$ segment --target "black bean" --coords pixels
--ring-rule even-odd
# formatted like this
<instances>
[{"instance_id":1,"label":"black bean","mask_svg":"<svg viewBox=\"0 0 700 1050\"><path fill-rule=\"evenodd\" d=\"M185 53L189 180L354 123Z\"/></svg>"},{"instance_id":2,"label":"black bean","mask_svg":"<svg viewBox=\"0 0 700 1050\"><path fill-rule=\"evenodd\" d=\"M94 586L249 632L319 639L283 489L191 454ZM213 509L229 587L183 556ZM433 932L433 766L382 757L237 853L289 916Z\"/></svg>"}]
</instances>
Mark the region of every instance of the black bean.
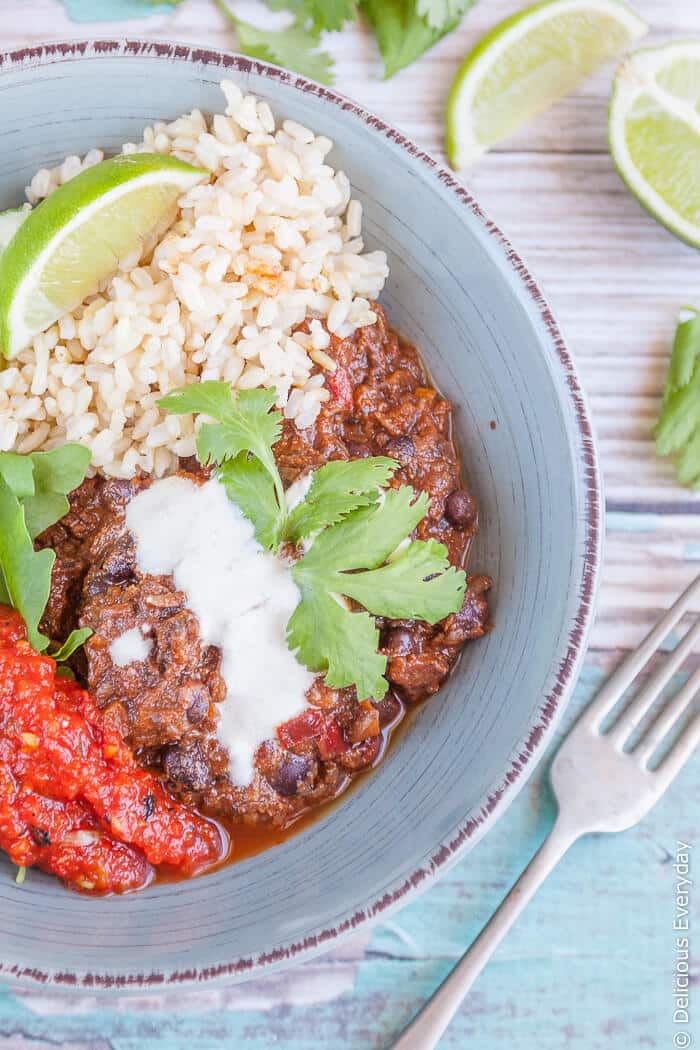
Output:
<instances>
[{"instance_id":1,"label":"black bean","mask_svg":"<svg viewBox=\"0 0 700 1050\"><path fill-rule=\"evenodd\" d=\"M474 524L477 514L477 507L475 499L468 492L458 489L449 494L446 500L444 514L450 524L459 529L464 529Z\"/></svg>"},{"instance_id":2,"label":"black bean","mask_svg":"<svg viewBox=\"0 0 700 1050\"><path fill-rule=\"evenodd\" d=\"M352 459L366 458L370 456L371 450L368 445L355 441L347 441L346 446L349 457Z\"/></svg>"},{"instance_id":3,"label":"black bean","mask_svg":"<svg viewBox=\"0 0 700 1050\"><path fill-rule=\"evenodd\" d=\"M143 801L144 819L149 820L153 814L156 806L156 799L154 795L150 794L144 797Z\"/></svg>"},{"instance_id":4,"label":"black bean","mask_svg":"<svg viewBox=\"0 0 700 1050\"><path fill-rule=\"evenodd\" d=\"M401 702L392 693L387 693L381 700L373 702L376 709L379 715L380 727L384 728L388 725L392 724L397 718L401 710Z\"/></svg>"},{"instance_id":5,"label":"black bean","mask_svg":"<svg viewBox=\"0 0 700 1050\"><path fill-rule=\"evenodd\" d=\"M398 460L403 465L408 464L415 454L415 448L414 443L410 436L406 435L390 438L384 447L382 451L387 455Z\"/></svg>"},{"instance_id":6,"label":"black bean","mask_svg":"<svg viewBox=\"0 0 700 1050\"><path fill-rule=\"evenodd\" d=\"M135 562L135 554L133 544L127 539L119 541L106 555L102 564L102 568L106 576L113 582L121 582L127 579L131 575Z\"/></svg>"},{"instance_id":7,"label":"black bean","mask_svg":"<svg viewBox=\"0 0 700 1050\"><path fill-rule=\"evenodd\" d=\"M413 634L408 628L402 627L392 627L385 630L382 635L381 642L381 646L384 651L396 655L405 655L411 652L413 648Z\"/></svg>"},{"instance_id":8,"label":"black bean","mask_svg":"<svg viewBox=\"0 0 700 1050\"><path fill-rule=\"evenodd\" d=\"M279 794L285 797L291 797L297 794L301 783L307 779L313 770L313 762L311 758L304 755L299 755L289 752L282 758L271 779L272 786Z\"/></svg>"},{"instance_id":9,"label":"black bean","mask_svg":"<svg viewBox=\"0 0 700 1050\"><path fill-rule=\"evenodd\" d=\"M179 691L181 700L186 709L187 720L194 725L201 723L207 716L211 699L209 691L203 683L196 681L192 681L184 684Z\"/></svg>"},{"instance_id":10,"label":"black bean","mask_svg":"<svg viewBox=\"0 0 700 1050\"><path fill-rule=\"evenodd\" d=\"M51 844L50 836L46 830L33 825L32 825L30 829L31 836L36 845L41 848L50 846Z\"/></svg>"},{"instance_id":11,"label":"black bean","mask_svg":"<svg viewBox=\"0 0 700 1050\"><path fill-rule=\"evenodd\" d=\"M166 775L173 781L191 790L202 790L208 786L211 780L211 774L206 762L202 749L196 742L186 746L181 746L177 744L169 746L164 753L163 764Z\"/></svg>"}]
</instances>

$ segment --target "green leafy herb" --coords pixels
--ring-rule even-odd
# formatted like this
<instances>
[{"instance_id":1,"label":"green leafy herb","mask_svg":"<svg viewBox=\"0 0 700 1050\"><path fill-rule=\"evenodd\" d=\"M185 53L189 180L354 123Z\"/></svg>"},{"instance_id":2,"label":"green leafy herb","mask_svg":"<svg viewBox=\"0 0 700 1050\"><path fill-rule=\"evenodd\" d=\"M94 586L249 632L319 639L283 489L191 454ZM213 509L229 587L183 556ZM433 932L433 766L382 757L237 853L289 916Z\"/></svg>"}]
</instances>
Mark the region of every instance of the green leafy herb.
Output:
<instances>
[{"instance_id":1,"label":"green leafy herb","mask_svg":"<svg viewBox=\"0 0 700 1050\"><path fill-rule=\"evenodd\" d=\"M416 0L416 13L424 18L431 28L441 30L447 26L451 26L464 15L473 4L475 0Z\"/></svg>"},{"instance_id":2,"label":"green leafy herb","mask_svg":"<svg viewBox=\"0 0 700 1050\"><path fill-rule=\"evenodd\" d=\"M695 489L700 488L700 312L689 308L687 317L681 320L676 331L667 377L662 408L659 420L654 430L657 451L660 456L675 455L677 477L682 484Z\"/></svg>"},{"instance_id":3,"label":"green leafy herb","mask_svg":"<svg viewBox=\"0 0 700 1050\"><path fill-rule=\"evenodd\" d=\"M197 455L202 464L226 465L223 479L233 497L238 493L242 501L241 509L254 524L259 541L276 549L278 536L283 522L285 503L284 489L271 448L281 436L282 414L273 408L277 397L275 389L240 391L234 400L229 383L205 381L173 391L159 401L159 406L171 414L203 414L218 422L201 424L197 440ZM259 467L249 466L250 455L255 456L269 480L263 480ZM253 487L260 484L260 501L255 501Z\"/></svg>"},{"instance_id":4,"label":"green leafy herb","mask_svg":"<svg viewBox=\"0 0 700 1050\"><path fill-rule=\"evenodd\" d=\"M385 678L386 658L378 652L379 634L373 617L414 618L434 623L462 607L466 575L450 564L445 547L439 543L408 540L430 506L428 496L407 486L385 489L398 464L388 457L370 457L353 461L331 461L314 472L307 495L290 512L272 450L281 433L281 414L272 408L277 398L274 390L241 391L234 397L227 383L203 382L172 392L160 401L161 408L174 413L201 413L218 422L201 424L196 444L201 463L218 465L217 473L230 498L253 524L260 545L276 550L282 540L296 544L313 539L291 570L302 597L288 624L288 643L308 669L325 673L329 687L356 686L358 698L382 697L389 686ZM353 611L347 598L364 607Z\"/></svg>"},{"instance_id":5,"label":"green leafy herb","mask_svg":"<svg viewBox=\"0 0 700 1050\"><path fill-rule=\"evenodd\" d=\"M306 496L289 514L285 527L284 535L286 539L296 543L322 529L338 523L352 511L376 503L380 488L384 487L397 467L396 461L387 457L372 457L353 461L331 461L314 472L310 488Z\"/></svg>"},{"instance_id":6,"label":"green leafy herb","mask_svg":"<svg viewBox=\"0 0 700 1050\"><path fill-rule=\"evenodd\" d=\"M238 41L239 49L248 56L288 68L312 79L328 84L332 82L331 68L333 63L327 52L318 50L318 32L308 29L298 21L283 30L264 30L244 21L235 15L225 0L214 0L215 4L229 20L233 23Z\"/></svg>"},{"instance_id":7,"label":"green leafy herb","mask_svg":"<svg viewBox=\"0 0 700 1050\"><path fill-rule=\"evenodd\" d=\"M267 6L274 11L289 11L294 14L296 22L311 32L318 34L322 31L339 31L345 23L354 19L357 13L357 0L266 0Z\"/></svg>"},{"instance_id":8,"label":"green leafy herb","mask_svg":"<svg viewBox=\"0 0 700 1050\"><path fill-rule=\"evenodd\" d=\"M63 644L58 650L50 652L48 655L58 663L63 663L69 659L84 643L93 634L90 628L82 628L81 629L73 630Z\"/></svg>"},{"instance_id":9,"label":"green leafy herb","mask_svg":"<svg viewBox=\"0 0 700 1050\"><path fill-rule=\"evenodd\" d=\"M254 524L257 541L265 548L277 549L285 512L278 502L274 480L260 461L242 451L235 459L230 459L221 466L218 473L230 499L237 505L245 516Z\"/></svg>"},{"instance_id":10,"label":"green leafy herb","mask_svg":"<svg viewBox=\"0 0 700 1050\"><path fill-rule=\"evenodd\" d=\"M368 613L396 618L422 619L433 624L461 607L465 586L464 573L450 565L445 547L437 542L414 541L394 554L428 510L428 498L423 492L417 499L411 487L387 490L383 504L358 510L342 522L322 532L302 559L295 563L291 571L303 597L288 624L288 641L304 664L314 671L326 671L326 684L338 688L356 684L358 699L369 697L381 699L389 685L384 676L387 659L378 653L378 632ZM349 597L365 607L367 612L354 612L338 601L337 596Z\"/></svg>"},{"instance_id":11,"label":"green leafy herb","mask_svg":"<svg viewBox=\"0 0 700 1050\"><path fill-rule=\"evenodd\" d=\"M333 62L328 52L317 50L320 34L324 31L340 31L347 22L356 18L359 8L367 18L375 34L388 78L414 61L458 25L462 17L473 5L476 0L265 0L269 9L276 12L287 11L295 17L292 26L281 30L264 30L239 19L227 0L212 0L235 27L240 50L252 57L284 66L324 83L331 83ZM147 0L154 5L164 2L174 6L183 0Z\"/></svg>"},{"instance_id":12,"label":"green leafy herb","mask_svg":"<svg viewBox=\"0 0 700 1050\"><path fill-rule=\"evenodd\" d=\"M49 550L35 551L26 523L22 505L4 478L0 478L0 602L10 605L18 611L26 624L29 643L38 651L43 651L48 644L48 638L39 632L38 626L49 598L52 568L55 558L54 552Z\"/></svg>"},{"instance_id":13,"label":"green leafy herb","mask_svg":"<svg viewBox=\"0 0 700 1050\"><path fill-rule=\"evenodd\" d=\"M362 0L361 8L372 25L383 61L387 79L416 60L459 24L460 18L456 17L436 28L428 23L417 11L417 0Z\"/></svg>"},{"instance_id":14,"label":"green leafy herb","mask_svg":"<svg viewBox=\"0 0 700 1050\"><path fill-rule=\"evenodd\" d=\"M26 455L10 452L0 453L0 601L17 609L26 623L30 644L40 652L46 649L49 640L37 629L49 597L54 554L51 550L35 551L33 542L36 536L64 516L69 508L67 495L83 481L90 459L90 451L80 445L69 444L50 451ZM72 643L72 652L84 641L84 637L76 643L72 635L62 649Z\"/></svg>"}]
</instances>

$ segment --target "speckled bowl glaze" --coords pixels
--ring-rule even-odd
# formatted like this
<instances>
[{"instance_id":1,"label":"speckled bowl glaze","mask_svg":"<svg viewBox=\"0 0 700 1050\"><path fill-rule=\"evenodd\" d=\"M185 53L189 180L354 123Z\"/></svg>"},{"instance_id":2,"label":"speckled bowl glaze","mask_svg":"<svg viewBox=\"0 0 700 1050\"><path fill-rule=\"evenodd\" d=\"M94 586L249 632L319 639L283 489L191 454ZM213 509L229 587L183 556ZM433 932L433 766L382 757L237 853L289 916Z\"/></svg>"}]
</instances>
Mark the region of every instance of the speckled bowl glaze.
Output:
<instances>
[{"instance_id":1,"label":"speckled bowl glaze","mask_svg":"<svg viewBox=\"0 0 700 1050\"><path fill-rule=\"evenodd\" d=\"M241 57L173 45L122 41L55 45L0 56L0 208L16 206L33 171L96 145L112 151L154 120L170 119L196 106L208 112L222 107L218 83L225 75L268 101L277 115L292 117L335 140L334 164L346 170L364 207L367 243L387 249L392 272L383 300L395 325L420 348L439 387L451 398L466 474L481 506L481 530L472 552L473 569L492 574L494 630L487 638L468 645L457 669L439 695L424 706L380 767L312 827L267 853L202 878L121 898L91 899L75 895L50 878L34 872L17 888L9 862L0 862L0 980L72 988L140 990L221 980L238 980L321 952L366 923L381 919L422 889L477 841L510 803L539 759L574 683L588 632L600 561L601 491L590 423L576 374L552 314L521 259L464 188L403 136L349 101L303 79Z\"/></svg>"}]
</instances>

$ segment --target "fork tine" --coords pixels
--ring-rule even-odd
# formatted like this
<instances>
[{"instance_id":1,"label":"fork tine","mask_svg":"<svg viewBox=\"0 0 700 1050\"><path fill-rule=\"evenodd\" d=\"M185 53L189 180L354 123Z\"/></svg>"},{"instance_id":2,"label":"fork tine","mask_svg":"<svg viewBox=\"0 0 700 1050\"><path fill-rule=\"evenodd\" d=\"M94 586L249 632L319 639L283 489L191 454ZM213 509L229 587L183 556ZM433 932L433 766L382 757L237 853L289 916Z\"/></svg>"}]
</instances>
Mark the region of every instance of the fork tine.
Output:
<instances>
[{"instance_id":1,"label":"fork tine","mask_svg":"<svg viewBox=\"0 0 700 1050\"><path fill-rule=\"evenodd\" d=\"M700 575L687 588L656 626L647 635L638 648L629 655L610 677L584 715L584 720L597 728L654 653L666 636L700 595Z\"/></svg>"},{"instance_id":2,"label":"fork tine","mask_svg":"<svg viewBox=\"0 0 700 1050\"><path fill-rule=\"evenodd\" d=\"M658 747L673 728L690 704L700 688L700 667L691 676L674 698L662 711L635 748L632 753L643 765L647 764Z\"/></svg>"},{"instance_id":3,"label":"fork tine","mask_svg":"<svg viewBox=\"0 0 700 1050\"><path fill-rule=\"evenodd\" d=\"M692 720L666 755L653 775L661 777L665 789L677 775L700 744L700 714L697 714Z\"/></svg>"},{"instance_id":4,"label":"fork tine","mask_svg":"<svg viewBox=\"0 0 700 1050\"><path fill-rule=\"evenodd\" d=\"M648 681L615 723L608 734L612 743L621 747L651 708L666 685L683 664L695 647L700 635L700 619L698 619L681 641L656 671L650 676Z\"/></svg>"}]
</instances>

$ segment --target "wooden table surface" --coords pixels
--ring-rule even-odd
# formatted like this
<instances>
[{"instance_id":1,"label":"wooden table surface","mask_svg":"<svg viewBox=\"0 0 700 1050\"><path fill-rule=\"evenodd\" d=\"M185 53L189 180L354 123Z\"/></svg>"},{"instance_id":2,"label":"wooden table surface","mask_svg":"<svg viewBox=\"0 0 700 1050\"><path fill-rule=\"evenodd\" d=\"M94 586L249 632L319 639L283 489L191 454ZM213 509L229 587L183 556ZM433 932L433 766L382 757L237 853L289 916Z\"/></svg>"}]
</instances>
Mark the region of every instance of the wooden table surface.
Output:
<instances>
[{"instance_id":1,"label":"wooden table surface","mask_svg":"<svg viewBox=\"0 0 700 1050\"><path fill-rule=\"evenodd\" d=\"M565 730L606 673L697 571L700 558L700 498L677 487L671 467L655 457L650 438L679 306L700 301L700 256L653 222L627 192L614 171L606 146L606 111L611 74L608 68L485 158L464 181L501 227L534 269L564 329L590 401L607 491L607 546L598 614L587 663L561 730ZM291 1050L385 1048L492 913L553 822L553 807L542 766L489 836L428 892L382 926L325 958L243 986L161 998L62 999L0 990L0 1050L181 1050L211 1050L218 1047ZM623 835L585 839L573 848L498 952L442 1042L443 1050L496 1050L611 1050L672 1047L675 878L673 863L678 839L696 845L695 871L700 879L700 763L696 755L664 800L639 827ZM482 0L459 29L410 69L384 83L370 35L355 27L331 39L340 89L403 130L437 157L443 157L442 112L446 90L459 59L488 27L520 6L518 0ZM211 0L185 0L181 7L146 18L120 17L143 9L145 0L66 0L76 24L57 0L0 0L0 49L8 50L52 40L110 34L172 39L234 49L234 38ZM633 0L653 28L647 43L700 35L699 0ZM257 5L241 2L236 9L252 15ZM696 983L695 1022L700 1015L700 990ZM700 920L700 888L692 914Z\"/></svg>"}]
</instances>

